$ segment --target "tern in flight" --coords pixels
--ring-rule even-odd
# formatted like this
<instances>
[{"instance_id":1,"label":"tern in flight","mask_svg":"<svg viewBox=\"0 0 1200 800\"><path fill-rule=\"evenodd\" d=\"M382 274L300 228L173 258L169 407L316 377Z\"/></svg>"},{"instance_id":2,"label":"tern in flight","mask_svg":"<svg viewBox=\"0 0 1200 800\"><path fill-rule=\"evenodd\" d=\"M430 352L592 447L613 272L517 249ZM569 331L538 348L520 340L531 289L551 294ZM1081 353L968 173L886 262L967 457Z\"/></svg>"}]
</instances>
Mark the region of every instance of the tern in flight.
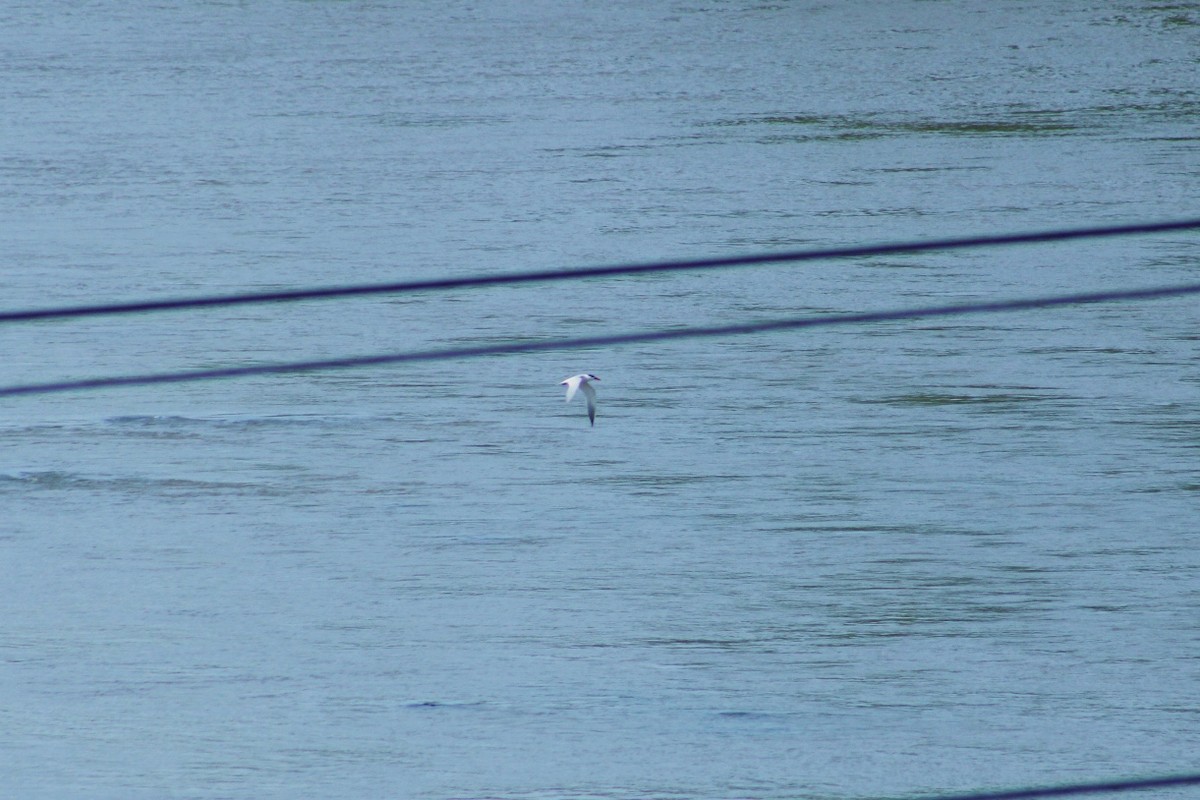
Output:
<instances>
[{"instance_id":1,"label":"tern in flight","mask_svg":"<svg viewBox=\"0 0 1200 800\"><path fill-rule=\"evenodd\" d=\"M561 381L560 385L566 386L565 402L569 402L575 395L577 391L582 390L587 400L587 409L590 422L594 427L596 407L596 392L589 382L601 380L596 376L588 372L570 377Z\"/></svg>"}]
</instances>

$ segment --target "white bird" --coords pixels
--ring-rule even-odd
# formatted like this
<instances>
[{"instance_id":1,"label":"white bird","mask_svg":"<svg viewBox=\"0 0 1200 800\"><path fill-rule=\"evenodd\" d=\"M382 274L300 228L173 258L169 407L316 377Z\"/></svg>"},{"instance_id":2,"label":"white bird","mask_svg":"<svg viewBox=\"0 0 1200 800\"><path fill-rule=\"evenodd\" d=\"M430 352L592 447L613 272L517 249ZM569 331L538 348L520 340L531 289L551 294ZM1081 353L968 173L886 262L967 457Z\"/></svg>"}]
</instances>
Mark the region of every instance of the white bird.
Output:
<instances>
[{"instance_id":1,"label":"white bird","mask_svg":"<svg viewBox=\"0 0 1200 800\"><path fill-rule=\"evenodd\" d=\"M578 390L582 390L587 400L587 409L590 422L594 427L596 407L596 392L589 382L601 380L596 376L589 373L584 373L564 379L560 384L567 387L565 401L570 402Z\"/></svg>"}]
</instances>

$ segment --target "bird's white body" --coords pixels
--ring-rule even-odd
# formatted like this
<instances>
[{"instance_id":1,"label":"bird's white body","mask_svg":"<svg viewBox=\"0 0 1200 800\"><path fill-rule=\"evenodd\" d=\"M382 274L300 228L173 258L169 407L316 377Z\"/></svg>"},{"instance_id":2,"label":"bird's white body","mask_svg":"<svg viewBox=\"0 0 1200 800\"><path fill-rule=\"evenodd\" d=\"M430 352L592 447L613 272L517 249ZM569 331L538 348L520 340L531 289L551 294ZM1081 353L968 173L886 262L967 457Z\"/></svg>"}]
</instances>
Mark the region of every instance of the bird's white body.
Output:
<instances>
[{"instance_id":1,"label":"bird's white body","mask_svg":"<svg viewBox=\"0 0 1200 800\"><path fill-rule=\"evenodd\" d=\"M596 392L589 382L601 380L596 376L589 373L585 373L566 378L559 384L566 387L565 401L568 402L576 395L577 391L582 391L587 401L587 407L590 424L594 426L596 407Z\"/></svg>"}]
</instances>

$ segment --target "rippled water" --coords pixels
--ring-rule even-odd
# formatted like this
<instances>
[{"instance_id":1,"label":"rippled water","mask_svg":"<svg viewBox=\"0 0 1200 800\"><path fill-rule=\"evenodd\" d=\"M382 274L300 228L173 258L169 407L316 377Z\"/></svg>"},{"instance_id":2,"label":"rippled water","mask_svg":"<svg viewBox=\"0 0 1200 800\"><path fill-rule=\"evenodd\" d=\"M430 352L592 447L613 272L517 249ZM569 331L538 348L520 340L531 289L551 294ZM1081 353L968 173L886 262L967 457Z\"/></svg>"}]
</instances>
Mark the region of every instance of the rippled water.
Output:
<instances>
[{"instance_id":1,"label":"rippled water","mask_svg":"<svg viewBox=\"0 0 1200 800\"><path fill-rule=\"evenodd\" d=\"M864 797L1194 770L1200 642L1200 411L1195 300L1173 300L7 400L0 421L0 787L20 797ZM1196 215L1199 10L1197 3L384 3L315 1L248 3L14 3L0 11L4 308L585 265ZM515 288L3 327L0 383L328 357L1196 280L1195 235L1176 235ZM556 383L584 369L602 376L596 427Z\"/></svg>"}]
</instances>

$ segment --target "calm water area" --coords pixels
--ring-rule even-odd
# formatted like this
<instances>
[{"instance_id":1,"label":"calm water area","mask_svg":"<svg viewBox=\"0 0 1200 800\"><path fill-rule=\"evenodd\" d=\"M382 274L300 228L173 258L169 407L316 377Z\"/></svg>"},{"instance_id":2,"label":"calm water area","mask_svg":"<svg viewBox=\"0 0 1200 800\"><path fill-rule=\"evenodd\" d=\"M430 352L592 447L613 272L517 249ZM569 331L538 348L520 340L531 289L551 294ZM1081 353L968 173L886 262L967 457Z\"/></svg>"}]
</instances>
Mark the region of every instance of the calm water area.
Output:
<instances>
[{"instance_id":1,"label":"calm water area","mask_svg":"<svg viewBox=\"0 0 1200 800\"><path fill-rule=\"evenodd\" d=\"M1200 733L1200 307L1195 297L13 398L0 402L0 794L16 798L873 798L1197 771ZM0 310L599 265L1192 217L1200 213L1200 2L682 0L533 2L15 0L0 6ZM1198 234L1175 234L417 294L0 325L0 385L505 343L1197 281ZM557 383L585 370L601 377L596 426Z\"/></svg>"}]
</instances>

